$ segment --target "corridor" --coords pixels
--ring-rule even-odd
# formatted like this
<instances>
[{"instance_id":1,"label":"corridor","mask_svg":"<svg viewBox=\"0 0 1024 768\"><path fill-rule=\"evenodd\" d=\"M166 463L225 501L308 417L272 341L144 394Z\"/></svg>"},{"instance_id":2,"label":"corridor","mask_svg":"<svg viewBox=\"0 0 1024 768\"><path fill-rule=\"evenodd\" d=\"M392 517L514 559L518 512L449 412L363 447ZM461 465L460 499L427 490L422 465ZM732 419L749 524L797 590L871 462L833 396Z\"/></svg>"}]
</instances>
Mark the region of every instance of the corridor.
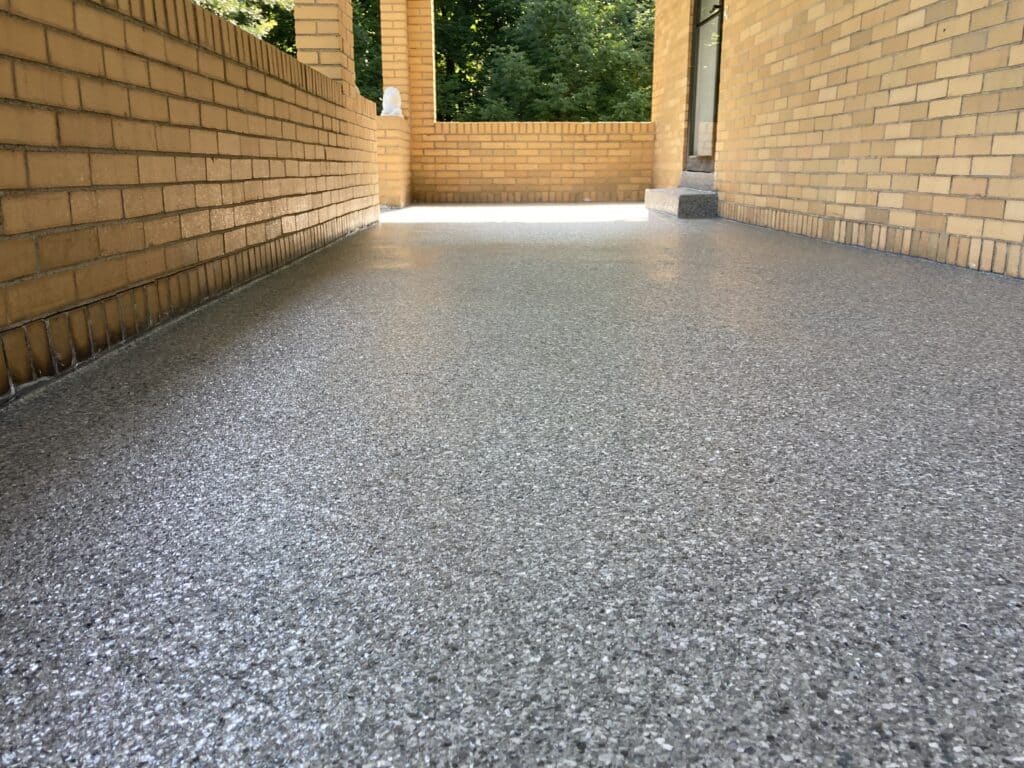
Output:
<instances>
[{"instance_id":1,"label":"corridor","mask_svg":"<svg viewBox=\"0 0 1024 768\"><path fill-rule=\"evenodd\" d=\"M627 206L413 208L385 215L385 221L159 329L0 410L0 765L535 765L707 765L808 764L830 754L837 765L923 764L1005 765L1024 756L1024 282L718 220L682 222Z\"/></svg>"}]
</instances>

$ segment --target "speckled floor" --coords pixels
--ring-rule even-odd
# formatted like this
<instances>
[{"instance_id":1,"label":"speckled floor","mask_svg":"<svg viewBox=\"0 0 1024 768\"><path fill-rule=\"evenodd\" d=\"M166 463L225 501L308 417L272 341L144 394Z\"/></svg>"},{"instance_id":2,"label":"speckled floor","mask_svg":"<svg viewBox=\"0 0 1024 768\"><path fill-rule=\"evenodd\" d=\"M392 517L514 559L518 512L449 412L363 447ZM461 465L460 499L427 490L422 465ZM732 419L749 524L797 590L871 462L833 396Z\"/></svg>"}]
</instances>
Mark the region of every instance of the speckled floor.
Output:
<instances>
[{"instance_id":1,"label":"speckled floor","mask_svg":"<svg viewBox=\"0 0 1024 768\"><path fill-rule=\"evenodd\" d=\"M0 411L0 765L836 765L1013 765L1024 755L1024 283L723 222L679 222L626 207L411 211L222 300Z\"/></svg>"}]
</instances>

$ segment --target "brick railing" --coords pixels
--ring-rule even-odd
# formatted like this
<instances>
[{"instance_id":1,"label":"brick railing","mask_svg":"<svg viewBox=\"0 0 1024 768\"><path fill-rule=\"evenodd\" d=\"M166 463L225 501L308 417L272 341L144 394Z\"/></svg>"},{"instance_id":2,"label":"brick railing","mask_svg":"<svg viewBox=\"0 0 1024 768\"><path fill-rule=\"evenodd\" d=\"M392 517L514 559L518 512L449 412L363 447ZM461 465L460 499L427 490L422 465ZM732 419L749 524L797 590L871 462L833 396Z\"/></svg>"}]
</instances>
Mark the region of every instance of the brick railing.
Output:
<instances>
[{"instance_id":1,"label":"brick railing","mask_svg":"<svg viewBox=\"0 0 1024 768\"><path fill-rule=\"evenodd\" d=\"M349 85L328 78L184 0L0 0L0 361L0 399L26 383L55 374L221 292L286 263L378 218L374 108Z\"/></svg>"},{"instance_id":2,"label":"brick railing","mask_svg":"<svg viewBox=\"0 0 1024 768\"><path fill-rule=\"evenodd\" d=\"M651 186L654 144L654 126L650 123L579 123L553 122L439 123L423 128L414 137L412 147L412 177L413 199L425 202L536 202L642 201L645 189Z\"/></svg>"}]
</instances>

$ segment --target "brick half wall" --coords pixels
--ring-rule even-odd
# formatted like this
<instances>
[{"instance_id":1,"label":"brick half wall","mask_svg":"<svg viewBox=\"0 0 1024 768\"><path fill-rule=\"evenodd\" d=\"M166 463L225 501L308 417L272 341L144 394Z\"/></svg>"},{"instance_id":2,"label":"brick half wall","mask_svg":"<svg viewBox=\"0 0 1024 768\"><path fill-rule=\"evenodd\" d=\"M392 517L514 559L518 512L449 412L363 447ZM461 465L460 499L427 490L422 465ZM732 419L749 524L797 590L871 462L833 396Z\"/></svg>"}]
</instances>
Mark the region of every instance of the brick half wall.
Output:
<instances>
[{"instance_id":1,"label":"brick half wall","mask_svg":"<svg viewBox=\"0 0 1024 768\"><path fill-rule=\"evenodd\" d=\"M379 218L374 106L345 84L330 79L185 0L0 0L0 400L31 382L61 373L86 359L216 295L296 259Z\"/></svg>"},{"instance_id":2,"label":"brick half wall","mask_svg":"<svg viewBox=\"0 0 1024 768\"><path fill-rule=\"evenodd\" d=\"M483 203L631 202L642 201L645 189L651 186L654 146L654 126L650 123L435 123L414 137L412 152L412 194L417 202L446 203Z\"/></svg>"}]
</instances>

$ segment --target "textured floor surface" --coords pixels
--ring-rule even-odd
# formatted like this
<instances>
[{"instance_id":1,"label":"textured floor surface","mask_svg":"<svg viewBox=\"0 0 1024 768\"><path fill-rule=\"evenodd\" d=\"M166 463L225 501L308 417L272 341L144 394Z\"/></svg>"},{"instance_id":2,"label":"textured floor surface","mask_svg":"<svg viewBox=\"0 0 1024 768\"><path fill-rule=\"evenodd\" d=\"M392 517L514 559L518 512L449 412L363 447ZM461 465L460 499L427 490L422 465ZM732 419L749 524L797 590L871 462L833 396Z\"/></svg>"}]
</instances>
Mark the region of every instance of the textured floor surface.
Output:
<instances>
[{"instance_id":1,"label":"textured floor surface","mask_svg":"<svg viewBox=\"0 0 1024 768\"><path fill-rule=\"evenodd\" d=\"M0 764L7 765L912 765L1004 766L1024 761L1024 283L723 222L680 222L621 207L571 209L486 209L407 212L225 299L0 410Z\"/></svg>"}]
</instances>

